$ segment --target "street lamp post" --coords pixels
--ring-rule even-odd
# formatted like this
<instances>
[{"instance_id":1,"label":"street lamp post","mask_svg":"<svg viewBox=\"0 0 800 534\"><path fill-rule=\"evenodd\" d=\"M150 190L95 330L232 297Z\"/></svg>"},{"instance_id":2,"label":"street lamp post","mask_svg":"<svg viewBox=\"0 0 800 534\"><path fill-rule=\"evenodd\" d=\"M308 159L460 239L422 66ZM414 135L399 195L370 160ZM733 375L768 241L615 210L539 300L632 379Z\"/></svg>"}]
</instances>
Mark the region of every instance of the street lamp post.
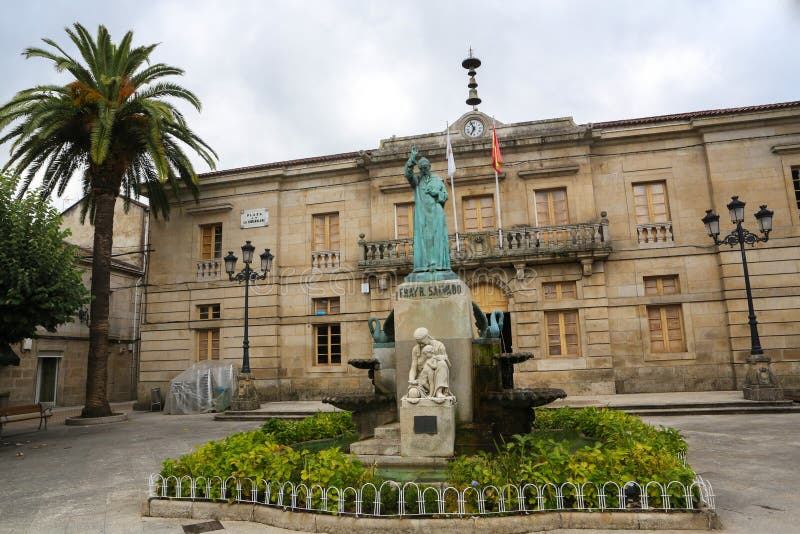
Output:
<instances>
[{"instance_id":1,"label":"street lamp post","mask_svg":"<svg viewBox=\"0 0 800 534\"><path fill-rule=\"evenodd\" d=\"M740 248L745 286L751 342L750 354L747 359L748 368L743 389L744 398L750 400L779 400L783 398L783 393L773 372L770 367L772 361L764 353L760 342L757 319L754 309L746 255L745 244L754 245L759 242L767 242L772 228L773 211L767 209L766 205L761 205L759 211L754 214L762 237L743 228L745 202L740 201L738 196L733 196L731 201L727 206L735 229L723 239L719 239L720 229L719 221L720 217L711 210L707 210L705 216L701 219L705 226L708 234L716 245L728 245L733 247L738 244Z\"/></svg>"},{"instance_id":2,"label":"street lamp post","mask_svg":"<svg viewBox=\"0 0 800 534\"><path fill-rule=\"evenodd\" d=\"M265 279L270 271L274 257L268 248L260 255L261 265L261 274L251 268L255 248L249 240L241 247L244 267L239 273L235 273L237 258L231 250L224 259L226 271L230 281L244 282L245 286L244 303L244 322L243 351L241 371L238 378L237 394L232 400L231 409L235 411L246 411L255 410L260 407L260 401L252 380L249 356L249 334L248 330L249 308L249 286L251 282Z\"/></svg>"}]
</instances>

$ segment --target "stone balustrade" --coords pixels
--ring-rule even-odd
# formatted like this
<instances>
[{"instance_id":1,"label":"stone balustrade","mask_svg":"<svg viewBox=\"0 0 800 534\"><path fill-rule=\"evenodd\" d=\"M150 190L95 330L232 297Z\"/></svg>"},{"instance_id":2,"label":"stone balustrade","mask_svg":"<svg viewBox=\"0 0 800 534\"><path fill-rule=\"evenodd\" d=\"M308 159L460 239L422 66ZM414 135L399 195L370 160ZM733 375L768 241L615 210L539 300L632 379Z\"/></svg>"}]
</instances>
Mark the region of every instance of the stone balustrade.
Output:
<instances>
[{"instance_id":1,"label":"stone balustrade","mask_svg":"<svg viewBox=\"0 0 800 534\"><path fill-rule=\"evenodd\" d=\"M339 250L318 250L311 253L312 268L317 270L326 271L331 271L339 269L341 255Z\"/></svg>"},{"instance_id":2,"label":"stone balustrade","mask_svg":"<svg viewBox=\"0 0 800 534\"><path fill-rule=\"evenodd\" d=\"M561 258L573 258L584 253L589 257L607 257L611 247L607 221L598 222L536 227L521 227L459 234L458 245L454 234L449 236L451 257L451 263L455 266L467 265L485 260L532 261L539 263ZM360 268L397 268L402 271L413 265L413 238L360 241L361 255L359 262Z\"/></svg>"},{"instance_id":3,"label":"stone balustrade","mask_svg":"<svg viewBox=\"0 0 800 534\"><path fill-rule=\"evenodd\" d=\"M220 280L221 275L223 272L223 261L220 257L213 259L209 259L197 260L196 265L196 281L213 281Z\"/></svg>"},{"instance_id":4,"label":"stone balustrade","mask_svg":"<svg viewBox=\"0 0 800 534\"><path fill-rule=\"evenodd\" d=\"M673 239L672 223L668 221L666 222L661 222L641 224L637 224L637 232L638 242L643 245L650 245L672 243Z\"/></svg>"}]
</instances>

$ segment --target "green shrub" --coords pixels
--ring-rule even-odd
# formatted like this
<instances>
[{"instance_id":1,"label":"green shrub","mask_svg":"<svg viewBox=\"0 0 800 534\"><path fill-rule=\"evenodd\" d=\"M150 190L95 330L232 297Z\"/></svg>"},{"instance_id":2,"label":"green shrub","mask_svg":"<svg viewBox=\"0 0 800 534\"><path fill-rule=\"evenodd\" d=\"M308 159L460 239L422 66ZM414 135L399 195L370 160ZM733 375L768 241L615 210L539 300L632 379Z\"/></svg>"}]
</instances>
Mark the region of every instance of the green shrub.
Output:
<instances>
[{"instance_id":1,"label":"green shrub","mask_svg":"<svg viewBox=\"0 0 800 534\"><path fill-rule=\"evenodd\" d=\"M560 429L574 429L588 437L596 439L610 445L629 447L636 443L645 443L676 454L687 452L687 445L679 431L665 427L656 428L643 422L640 418L617 410L593 407L577 409L567 407L556 409L539 408L535 410L535 419L534 428L543 430Z\"/></svg>"},{"instance_id":2,"label":"green shrub","mask_svg":"<svg viewBox=\"0 0 800 534\"><path fill-rule=\"evenodd\" d=\"M696 476L678 455L688 448L677 430L649 426L639 418L618 411L591 408L581 409L562 408L557 410L537 409L535 428L531 434L515 436L492 453L485 452L456 458L448 467L448 482L457 487L494 485L497 489L485 493L487 510L496 507L503 490L507 509L513 509L518 505L516 493L502 489L505 485L583 483L603 484L610 481L621 485L629 481L666 483L675 480L689 486ZM163 462L161 475L165 477L204 477L211 482L211 492L207 496L201 481L197 496L217 499L221 496L221 483L213 477L302 483L309 487L358 487L367 482L382 484L372 469L367 469L354 457L335 447L320 451L296 450L291 445L306 441L338 437L354 431L350 413L321 413L299 421L268 420L257 430L234 434L221 440L208 442L176 460L168 459ZM385 487L381 497L386 512L396 511L398 490ZM416 489L406 488L405 504L415 511L418 505ZM597 490L587 485L586 500L588 506L597 506ZM473 491L467 494L467 513L477 512L477 499ZM339 494L330 492L326 507L334 513L338 508ZM437 505L432 492L425 494L425 510L432 513ZM673 486L668 493L674 498L673 505L681 506L683 497L679 488ZM651 488L649 496L653 505L658 506L662 497L656 488ZM252 494L251 482L243 481L242 498L249 498ZM322 493L316 489L311 496L314 507L321 505ZM555 495L551 492L544 497L546 507L554 507ZM614 492L606 498L607 506L618 505ZM564 503L568 508L574 501L574 497L567 492ZM190 496L189 484L181 486L182 496ZM528 506L536 506L535 497L527 493ZM364 501L374 500L374 491L367 490ZM167 481L171 493L176 487L175 479ZM258 496L264 499L264 489L261 485ZM235 496L230 489L225 496L230 499ZM273 484L272 503L278 488Z\"/></svg>"},{"instance_id":3,"label":"green shrub","mask_svg":"<svg viewBox=\"0 0 800 534\"><path fill-rule=\"evenodd\" d=\"M540 486L547 483L559 485L569 481L577 485L588 483L601 484L611 481L621 485L629 481L645 483L651 481L665 483L675 480L689 486L696 476L677 454L687 451L686 443L678 431L664 428L657 429L644 423L641 419L618 411L591 408L581 409L562 408L557 410L537 409L534 430L531 434L514 436L511 441L499 447L497 453L486 453L458 458L449 465L448 480L457 487L464 487L475 482L479 487L494 485L501 489L503 485L533 483ZM540 432L536 431L550 431L554 430L575 431L579 438L577 448L575 441L551 439L552 432ZM669 493L676 498L683 498L680 489L673 486ZM489 495L486 506L494 506L498 495ZM547 495L544 502L548 507L553 505L554 495ZM653 488L650 497L660 503L660 494ZM596 502L596 492L589 491L587 502ZM616 506L616 497L612 496L607 501L609 506ZM516 505L514 495L506 504ZM567 496L568 507L571 499Z\"/></svg>"},{"instance_id":4,"label":"green shrub","mask_svg":"<svg viewBox=\"0 0 800 534\"><path fill-rule=\"evenodd\" d=\"M316 452L292 449L289 445L295 442L336 437L354 430L350 412L337 413L321 413L300 421L268 420L258 430L237 433L217 441L210 441L176 460L168 459L162 463L161 475L165 477L203 477L207 480L212 480L210 498L219 498L221 494L221 483L213 477L261 480L281 483L285 482L339 486L360 485L369 479L371 471L365 469L357 459L334 448ZM242 498L249 498L252 493L251 483L244 481L242 489ZM183 496L190 496L189 484L183 484L180 491ZM167 484L173 492L177 483L171 479ZM205 488L200 488L197 495L204 495ZM259 490L263 496L263 485ZM227 497L233 497L229 490Z\"/></svg>"},{"instance_id":5,"label":"green shrub","mask_svg":"<svg viewBox=\"0 0 800 534\"><path fill-rule=\"evenodd\" d=\"M301 420L293 420L271 419L262 424L261 429L271 441L287 445L306 441L329 438L333 438L352 433L356 430L350 412L321 412Z\"/></svg>"}]
</instances>

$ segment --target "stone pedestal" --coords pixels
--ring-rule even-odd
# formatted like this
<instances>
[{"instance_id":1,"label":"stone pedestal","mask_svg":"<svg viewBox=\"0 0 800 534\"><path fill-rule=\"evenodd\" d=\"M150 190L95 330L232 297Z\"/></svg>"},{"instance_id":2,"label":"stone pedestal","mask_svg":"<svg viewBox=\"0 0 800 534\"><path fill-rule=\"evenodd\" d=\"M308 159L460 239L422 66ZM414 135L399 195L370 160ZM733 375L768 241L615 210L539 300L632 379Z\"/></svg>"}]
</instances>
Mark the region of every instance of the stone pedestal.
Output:
<instances>
[{"instance_id":1,"label":"stone pedestal","mask_svg":"<svg viewBox=\"0 0 800 534\"><path fill-rule=\"evenodd\" d=\"M456 422L456 406L455 399L442 399L442 403L427 399L402 399L400 410L400 452L403 457L453 457L454 449Z\"/></svg>"},{"instance_id":2,"label":"stone pedestal","mask_svg":"<svg viewBox=\"0 0 800 534\"><path fill-rule=\"evenodd\" d=\"M236 396L232 397L230 411L250 411L260 409L260 400L252 378L250 374L240 373L238 376Z\"/></svg>"},{"instance_id":3,"label":"stone pedestal","mask_svg":"<svg viewBox=\"0 0 800 534\"><path fill-rule=\"evenodd\" d=\"M458 400L456 414L459 421L469 422L473 420L472 363L473 316L469 288L458 278L424 282L406 282L398 286L394 310L396 355L395 353L397 400L402 399L407 393L412 350L415 345L414 332L419 327L427 328L431 336L444 344L451 364L449 380L450 390Z\"/></svg>"},{"instance_id":4,"label":"stone pedestal","mask_svg":"<svg viewBox=\"0 0 800 534\"><path fill-rule=\"evenodd\" d=\"M783 391L779 384L775 375L771 369L771 361L766 355L750 355L748 358L748 369L743 390L743 396L745 400L762 401L774 401L783 400Z\"/></svg>"}]
</instances>

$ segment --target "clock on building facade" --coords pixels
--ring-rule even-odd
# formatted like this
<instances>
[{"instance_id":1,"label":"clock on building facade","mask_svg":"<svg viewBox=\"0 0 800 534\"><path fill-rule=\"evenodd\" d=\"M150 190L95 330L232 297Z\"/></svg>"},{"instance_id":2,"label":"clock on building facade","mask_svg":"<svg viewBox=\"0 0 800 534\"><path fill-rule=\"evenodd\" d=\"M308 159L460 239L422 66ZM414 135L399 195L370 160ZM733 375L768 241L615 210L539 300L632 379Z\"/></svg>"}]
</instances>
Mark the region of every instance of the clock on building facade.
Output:
<instances>
[{"instance_id":1,"label":"clock on building facade","mask_svg":"<svg viewBox=\"0 0 800 534\"><path fill-rule=\"evenodd\" d=\"M479 137L484 133L485 129L483 122L478 119L474 118L467 121L464 126L463 130L465 135L469 137Z\"/></svg>"}]
</instances>

